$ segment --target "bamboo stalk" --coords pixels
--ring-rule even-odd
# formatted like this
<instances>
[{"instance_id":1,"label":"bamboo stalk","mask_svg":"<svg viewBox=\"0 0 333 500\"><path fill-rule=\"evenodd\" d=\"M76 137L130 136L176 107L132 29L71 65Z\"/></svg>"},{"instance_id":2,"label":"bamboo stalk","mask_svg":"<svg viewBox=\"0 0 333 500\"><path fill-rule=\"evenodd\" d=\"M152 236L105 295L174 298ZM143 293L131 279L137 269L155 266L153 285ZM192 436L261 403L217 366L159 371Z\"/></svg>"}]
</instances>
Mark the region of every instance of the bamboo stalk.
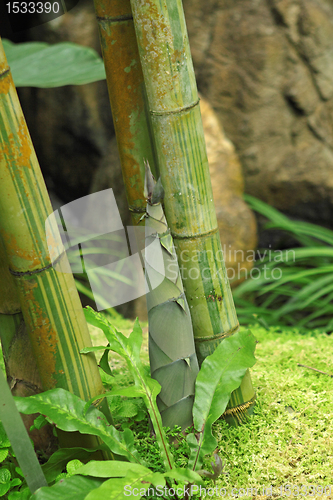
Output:
<instances>
[{"instance_id":1,"label":"bamboo stalk","mask_svg":"<svg viewBox=\"0 0 333 500\"><path fill-rule=\"evenodd\" d=\"M150 119L146 104L146 93L137 45L130 4L130 0L95 0L95 7L106 74L109 95L122 169L128 203L134 225L138 224L146 209L146 202L143 195L144 189L144 170L143 159L147 159L154 174L156 170L156 165L153 136L152 135Z\"/></svg>"},{"instance_id":2,"label":"bamboo stalk","mask_svg":"<svg viewBox=\"0 0 333 500\"><path fill-rule=\"evenodd\" d=\"M160 219L157 230L164 233L167 229L162 207L160 202L153 206L144 197L144 184L143 159L155 162L154 140L151 133L151 126L146 99L146 95L129 0L116 0L112 2L105 0L95 0L95 5L101 40L102 51L106 72L111 106L128 202L132 215L133 225L138 226L145 224L148 231L157 224L153 214ZM158 402L164 425L171 427L178 425L184 429L192 423L192 411L195 379L198 369L198 365L194 347L191 320L186 299L183 295L183 289L179 274L175 282L166 277L164 281L156 290L152 290L147 296L149 331L149 349L152 376L160 382L162 389ZM160 243L166 269L178 264L171 241L169 251ZM167 313L178 318L178 323L166 331L162 320ZM165 352L165 339L167 335L168 353ZM158 241L165 240L165 236L157 236ZM150 268L150 273L159 273L155 269ZM169 327L174 318L168 317ZM176 338L172 340L173 332L177 332ZM141 215L146 214L145 222ZM184 309L178 304L184 303Z\"/></svg>"},{"instance_id":3,"label":"bamboo stalk","mask_svg":"<svg viewBox=\"0 0 333 500\"><path fill-rule=\"evenodd\" d=\"M238 330L239 326L225 268L215 211L197 89L181 0L131 0L133 17L152 121L162 183L165 190L165 213L177 251L179 261L182 271L183 282L192 318L197 354L200 363L225 338ZM253 402L254 392L249 375L244 380L240 389L232 397L240 404Z\"/></svg>"},{"instance_id":4,"label":"bamboo stalk","mask_svg":"<svg viewBox=\"0 0 333 500\"><path fill-rule=\"evenodd\" d=\"M32 349L31 342L26 330L22 314L19 300L13 277L9 271L4 246L0 237L0 338L5 365L8 384L11 390L12 395L24 397L36 394L42 392L42 387L40 377ZM55 449L55 439L50 425L45 426L38 431L34 430L30 433L30 428L34 420L38 415L22 415L22 418L29 435L33 440L35 449L42 452L48 457Z\"/></svg>"},{"instance_id":5,"label":"bamboo stalk","mask_svg":"<svg viewBox=\"0 0 333 500\"><path fill-rule=\"evenodd\" d=\"M87 401L104 390L94 356L80 355L80 350L92 344L72 274L56 272L52 265L45 234L45 221L52 212L51 204L12 79L0 39L0 231L4 244L11 274L16 283L22 311L41 379L43 390L59 387L66 389ZM104 400L104 410L109 418L108 408ZM96 440L90 444L96 446ZM63 255L62 260L67 258Z\"/></svg>"}]
</instances>

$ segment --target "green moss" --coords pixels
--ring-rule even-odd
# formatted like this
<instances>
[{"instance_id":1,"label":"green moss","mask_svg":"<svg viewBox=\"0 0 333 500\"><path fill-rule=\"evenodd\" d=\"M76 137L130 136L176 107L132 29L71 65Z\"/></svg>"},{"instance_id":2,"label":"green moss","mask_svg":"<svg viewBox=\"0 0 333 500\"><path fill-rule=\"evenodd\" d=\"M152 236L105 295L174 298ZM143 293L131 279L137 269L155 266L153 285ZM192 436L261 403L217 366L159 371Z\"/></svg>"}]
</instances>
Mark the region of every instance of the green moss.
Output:
<instances>
[{"instance_id":1,"label":"green moss","mask_svg":"<svg viewBox=\"0 0 333 500\"><path fill-rule=\"evenodd\" d=\"M251 371L253 383L257 393L257 403L252 417L247 423L237 428L230 427L222 420L215 425L215 431L219 441L219 452L226 462L225 471L230 474L219 479L216 484L220 488L225 487L231 491L232 487L243 488L270 486L278 493L277 487L287 484L296 485L327 485L332 483L333 454L331 422L333 418L333 380L326 375L298 366L298 362L332 374L333 337L313 332L301 335L296 329L282 332L276 328L272 328L268 331L263 328L257 327L252 330L258 342L256 353L257 362ZM285 493L280 498L288 498ZM241 498L254 498L246 495ZM266 498L265 494L258 498Z\"/></svg>"}]
</instances>

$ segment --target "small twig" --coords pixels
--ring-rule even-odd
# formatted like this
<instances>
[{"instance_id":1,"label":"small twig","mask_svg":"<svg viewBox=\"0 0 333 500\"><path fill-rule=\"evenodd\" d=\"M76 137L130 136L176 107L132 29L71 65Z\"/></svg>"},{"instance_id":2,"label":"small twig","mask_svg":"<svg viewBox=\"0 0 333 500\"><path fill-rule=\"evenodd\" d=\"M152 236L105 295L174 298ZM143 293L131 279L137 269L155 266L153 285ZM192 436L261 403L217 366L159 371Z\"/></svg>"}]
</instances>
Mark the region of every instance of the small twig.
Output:
<instances>
[{"instance_id":1,"label":"small twig","mask_svg":"<svg viewBox=\"0 0 333 500\"><path fill-rule=\"evenodd\" d=\"M312 370L317 372L328 376L332 378L333 378L333 375L328 373L309 366L298 363L298 366L304 367Z\"/></svg>"}]
</instances>

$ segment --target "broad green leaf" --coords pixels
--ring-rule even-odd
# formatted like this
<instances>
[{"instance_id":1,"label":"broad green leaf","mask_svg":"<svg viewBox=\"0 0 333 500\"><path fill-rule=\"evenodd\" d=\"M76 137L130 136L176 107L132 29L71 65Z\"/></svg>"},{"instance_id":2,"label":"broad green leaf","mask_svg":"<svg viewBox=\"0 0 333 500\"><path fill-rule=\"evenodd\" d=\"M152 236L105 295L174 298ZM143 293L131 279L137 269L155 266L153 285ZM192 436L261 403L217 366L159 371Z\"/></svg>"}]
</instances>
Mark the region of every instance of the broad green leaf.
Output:
<instances>
[{"instance_id":1,"label":"broad green leaf","mask_svg":"<svg viewBox=\"0 0 333 500\"><path fill-rule=\"evenodd\" d=\"M60 388L58 388L28 397L16 397L15 399L18 410L23 414L40 413L46 415L62 430L69 432L79 431L84 434L96 435L101 438L114 454L125 456L131 462L140 462L140 458L137 451L134 448L134 440L132 432L128 429L123 432L119 432L111 425L107 421L104 415L100 411L93 407L89 409L84 417L85 402L78 397Z\"/></svg>"},{"instance_id":2,"label":"broad green leaf","mask_svg":"<svg viewBox=\"0 0 333 500\"><path fill-rule=\"evenodd\" d=\"M129 471L124 478L111 479L106 481L97 489L90 492L86 498L86 500L118 500L130 497L137 497L139 498L144 495L151 486L152 485L156 488L163 488L165 485L165 480L162 474L153 472L149 470L145 472L133 471Z\"/></svg>"},{"instance_id":3,"label":"broad green leaf","mask_svg":"<svg viewBox=\"0 0 333 500\"><path fill-rule=\"evenodd\" d=\"M77 474L103 478L121 477L125 477L129 470L139 474L145 474L151 471L142 465L127 462L119 461L111 460L113 461L91 461L81 467L74 472Z\"/></svg>"},{"instance_id":4,"label":"broad green leaf","mask_svg":"<svg viewBox=\"0 0 333 500\"><path fill-rule=\"evenodd\" d=\"M250 331L240 331L223 340L212 354L204 360L196 380L196 385L195 398L193 408L193 413L194 427L200 433L200 437L196 453L191 455L190 460L190 465L194 470L200 466L204 455L213 451L217 444L216 440L212 434L212 424L224 413L232 392L239 387L247 369L255 364L254 349L255 351L256 340ZM189 437L188 442L193 451L194 440Z\"/></svg>"},{"instance_id":5,"label":"broad green leaf","mask_svg":"<svg viewBox=\"0 0 333 500\"><path fill-rule=\"evenodd\" d=\"M29 86L45 88L62 86L67 85L80 85L102 80L106 78L103 60L100 57L92 48L82 46L68 42L63 42L52 45L42 42L30 42L15 44L6 39L2 40L9 66L10 66L14 82L16 87L24 87Z\"/></svg>"},{"instance_id":6,"label":"broad green leaf","mask_svg":"<svg viewBox=\"0 0 333 500\"><path fill-rule=\"evenodd\" d=\"M43 487L38 490L31 496L31 500L84 500L91 491L101 486L102 480L97 478L91 478L75 475L61 480L51 487Z\"/></svg>"},{"instance_id":7,"label":"broad green leaf","mask_svg":"<svg viewBox=\"0 0 333 500\"><path fill-rule=\"evenodd\" d=\"M166 436L163 430L161 417L156 402L156 397L159 393L161 389L159 383L150 377L146 372L140 358L140 353L142 342L142 331L137 319L136 321L133 330L128 338L121 333L114 329L104 316L90 308L85 308L84 311L86 319L89 323L102 329L109 343L108 349L115 351L126 360L129 371L133 377L138 396L142 397L148 410L154 429L166 469L173 469L173 459Z\"/></svg>"},{"instance_id":8,"label":"broad green leaf","mask_svg":"<svg viewBox=\"0 0 333 500\"><path fill-rule=\"evenodd\" d=\"M48 483L53 482L56 478L63 470L68 462L75 459L83 460L88 458L96 450L89 450L82 448L62 448L56 451L42 467L43 472Z\"/></svg>"}]
</instances>

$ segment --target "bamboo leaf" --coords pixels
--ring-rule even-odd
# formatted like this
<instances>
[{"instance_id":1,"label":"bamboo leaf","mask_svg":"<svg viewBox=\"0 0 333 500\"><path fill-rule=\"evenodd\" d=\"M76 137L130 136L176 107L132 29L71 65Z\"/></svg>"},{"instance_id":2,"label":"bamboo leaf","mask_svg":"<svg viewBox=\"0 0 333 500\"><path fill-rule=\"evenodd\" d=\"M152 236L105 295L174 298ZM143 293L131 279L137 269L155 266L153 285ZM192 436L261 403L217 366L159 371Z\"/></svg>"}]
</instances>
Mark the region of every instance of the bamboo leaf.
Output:
<instances>
[{"instance_id":1,"label":"bamboo leaf","mask_svg":"<svg viewBox=\"0 0 333 500\"><path fill-rule=\"evenodd\" d=\"M37 395L23 398L19 397L15 398L16 406L20 412L25 414L40 413L46 415L60 429L69 432L78 431L83 434L95 435L101 438L113 453L126 457L129 461L140 463L140 458L138 453L134 448L134 440L132 432L128 428L123 432L119 432L111 425L107 421L104 415L100 411L93 407L89 409L84 417L85 402L78 397L60 388L44 392Z\"/></svg>"},{"instance_id":2,"label":"bamboo leaf","mask_svg":"<svg viewBox=\"0 0 333 500\"><path fill-rule=\"evenodd\" d=\"M194 470L200 466L204 455L213 451L217 444L216 438L212 435L212 425L224 412L227 406L231 393L239 387L248 368L254 365L255 361L254 353L256 342L254 337L250 331L241 331L223 340L212 354L205 359L196 380L195 398L193 408L193 413L194 427L200 434L199 442L196 447L193 437L188 437L188 442L191 449L191 455L189 464Z\"/></svg>"},{"instance_id":3,"label":"bamboo leaf","mask_svg":"<svg viewBox=\"0 0 333 500\"><path fill-rule=\"evenodd\" d=\"M10 66L14 82L16 87L29 86L44 88L64 86L65 85L81 85L104 79L106 78L104 66L103 62L99 55L91 48L82 46L68 42L63 42L52 45L42 42L28 42L16 44L6 39L2 40L8 62Z\"/></svg>"},{"instance_id":4,"label":"bamboo leaf","mask_svg":"<svg viewBox=\"0 0 333 500\"><path fill-rule=\"evenodd\" d=\"M108 349L115 351L125 359L129 370L133 377L137 393L143 398L149 413L160 449L163 458L164 464L167 470L173 468L173 459L166 436L164 432L161 417L156 402L156 398L161 389L160 384L148 375L140 359L140 353L142 342L142 331L137 319L136 321L133 330L128 338L113 328L112 326L102 314L96 312L87 306L84 310L86 319L89 323L102 329L109 343Z\"/></svg>"}]
</instances>

